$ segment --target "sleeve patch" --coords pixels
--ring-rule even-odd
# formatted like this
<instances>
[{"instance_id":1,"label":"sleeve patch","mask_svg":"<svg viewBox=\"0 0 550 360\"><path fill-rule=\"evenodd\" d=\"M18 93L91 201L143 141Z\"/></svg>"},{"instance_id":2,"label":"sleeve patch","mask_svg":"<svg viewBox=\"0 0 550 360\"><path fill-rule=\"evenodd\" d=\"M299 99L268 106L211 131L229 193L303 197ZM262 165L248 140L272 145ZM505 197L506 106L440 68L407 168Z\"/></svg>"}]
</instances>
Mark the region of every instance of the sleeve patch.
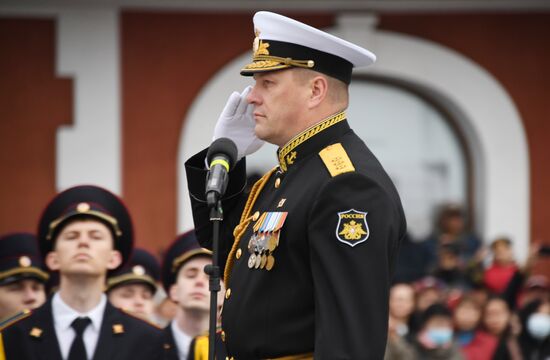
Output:
<instances>
[{"instance_id":1,"label":"sleeve patch","mask_svg":"<svg viewBox=\"0 0 550 360\"><path fill-rule=\"evenodd\" d=\"M348 155L343 147L340 142L332 145L328 146L319 152L321 158L328 170L331 176L334 177L341 174L356 171Z\"/></svg>"},{"instance_id":2,"label":"sleeve patch","mask_svg":"<svg viewBox=\"0 0 550 360\"><path fill-rule=\"evenodd\" d=\"M353 247L367 240L370 234L370 232L366 217L368 212L362 212L352 209L338 213L338 224L336 230L336 236L337 240L352 247Z\"/></svg>"}]
</instances>

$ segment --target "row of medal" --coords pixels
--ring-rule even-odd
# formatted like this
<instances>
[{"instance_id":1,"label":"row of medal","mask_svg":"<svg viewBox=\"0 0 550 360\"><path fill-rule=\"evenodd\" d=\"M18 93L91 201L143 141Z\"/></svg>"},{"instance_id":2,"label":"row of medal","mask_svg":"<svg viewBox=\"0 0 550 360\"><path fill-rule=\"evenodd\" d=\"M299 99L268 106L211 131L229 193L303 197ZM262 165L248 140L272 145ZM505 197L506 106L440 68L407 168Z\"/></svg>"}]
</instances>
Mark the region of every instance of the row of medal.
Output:
<instances>
[{"instance_id":1,"label":"row of medal","mask_svg":"<svg viewBox=\"0 0 550 360\"><path fill-rule=\"evenodd\" d=\"M279 244L280 232L288 213L286 212L264 212L257 220L253 228L253 234L250 239L247 247L249 253L248 268L272 270L275 260L273 253Z\"/></svg>"}]
</instances>

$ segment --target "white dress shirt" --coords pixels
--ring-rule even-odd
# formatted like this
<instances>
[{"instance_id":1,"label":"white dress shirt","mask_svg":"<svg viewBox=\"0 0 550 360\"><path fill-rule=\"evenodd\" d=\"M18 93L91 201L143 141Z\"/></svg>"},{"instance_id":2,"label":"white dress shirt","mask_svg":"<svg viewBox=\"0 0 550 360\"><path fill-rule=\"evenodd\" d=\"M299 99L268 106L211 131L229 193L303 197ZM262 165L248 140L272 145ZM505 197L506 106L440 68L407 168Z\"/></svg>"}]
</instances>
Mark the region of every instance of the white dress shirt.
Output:
<instances>
[{"instance_id":1,"label":"white dress shirt","mask_svg":"<svg viewBox=\"0 0 550 360\"><path fill-rule=\"evenodd\" d=\"M106 295L102 294L100 301L96 307L86 313L80 313L72 308L64 302L58 292L53 296L52 303L52 310L55 330L62 356L64 360L68 358L71 345L76 335L75 331L71 326L72 322L79 317L89 317L92 322L88 325L83 334L83 341L85 346L88 360L92 360L98 341L105 308L107 301Z\"/></svg>"},{"instance_id":2,"label":"white dress shirt","mask_svg":"<svg viewBox=\"0 0 550 360\"><path fill-rule=\"evenodd\" d=\"M189 352L189 349L192 339L189 335L185 334L177 325L175 320L171 322L171 328L178 351L178 356L180 360L186 360Z\"/></svg>"}]
</instances>

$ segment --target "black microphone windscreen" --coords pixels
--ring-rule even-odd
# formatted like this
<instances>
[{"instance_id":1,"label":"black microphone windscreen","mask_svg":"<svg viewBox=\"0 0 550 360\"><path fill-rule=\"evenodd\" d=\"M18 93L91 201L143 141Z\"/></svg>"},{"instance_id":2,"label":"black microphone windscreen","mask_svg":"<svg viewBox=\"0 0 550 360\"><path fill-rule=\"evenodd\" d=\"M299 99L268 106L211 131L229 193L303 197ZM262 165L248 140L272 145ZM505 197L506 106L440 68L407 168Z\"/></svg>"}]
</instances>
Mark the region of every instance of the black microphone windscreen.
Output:
<instances>
[{"instance_id":1,"label":"black microphone windscreen","mask_svg":"<svg viewBox=\"0 0 550 360\"><path fill-rule=\"evenodd\" d=\"M230 164L231 169L235 164L237 159L238 151L236 144L232 140L228 138L218 138L211 144L207 153L207 159L208 163L212 163L213 157L221 154L225 155L228 159Z\"/></svg>"}]
</instances>

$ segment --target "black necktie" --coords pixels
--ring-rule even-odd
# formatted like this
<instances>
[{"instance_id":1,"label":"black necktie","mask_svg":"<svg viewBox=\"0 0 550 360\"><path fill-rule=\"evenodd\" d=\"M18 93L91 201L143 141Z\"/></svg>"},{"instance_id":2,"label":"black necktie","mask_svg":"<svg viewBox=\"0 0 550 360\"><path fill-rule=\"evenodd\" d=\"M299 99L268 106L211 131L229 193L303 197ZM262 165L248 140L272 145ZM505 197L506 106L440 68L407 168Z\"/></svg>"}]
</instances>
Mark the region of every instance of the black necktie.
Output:
<instances>
[{"instance_id":1,"label":"black necktie","mask_svg":"<svg viewBox=\"0 0 550 360\"><path fill-rule=\"evenodd\" d=\"M85 347L83 339L83 333L87 327L91 322L90 318L86 317L79 317L74 320L71 325L75 331L76 335L70 348L68 360L88 360Z\"/></svg>"}]
</instances>

